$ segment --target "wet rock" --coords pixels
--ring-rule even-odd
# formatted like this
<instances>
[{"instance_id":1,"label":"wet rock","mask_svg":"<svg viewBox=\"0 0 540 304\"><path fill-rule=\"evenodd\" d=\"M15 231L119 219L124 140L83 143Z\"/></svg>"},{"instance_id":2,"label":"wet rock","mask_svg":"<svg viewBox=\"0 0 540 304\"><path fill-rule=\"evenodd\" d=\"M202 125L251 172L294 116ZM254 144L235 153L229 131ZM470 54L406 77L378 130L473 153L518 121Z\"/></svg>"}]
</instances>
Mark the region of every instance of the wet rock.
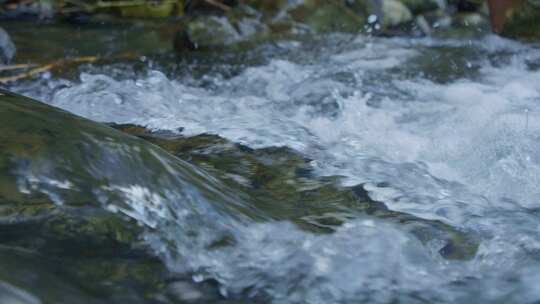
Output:
<instances>
[{"instance_id":1,"label":"wet rock","mask_svg":"<svg viewBox=\"0 0 540 304\"><path fill-rule=\"evenodd\" d=\"M0 303L23 304L41 304L42 302L36 297L30 293L17 287L7 283L0 281Z\"/></svg>"},{"instance_id":2,"label":"wet rock","mask_svg":"<svg viewBox=\"0 0 540 304\"><path fill-rule=\"evenodd\" d=\"M428 12L419 16L423 17L433 30L434 31L445 30L451 27L452 25L453 19L452 21L452 16L442 10L435 10L437 11Z\"/></svg>"},{"instance_id":3,"label":"wet rock","mask_svg":"<svg viewBox=\"0 0 540 304\"><path fill-rule=\"evenodd\" d=\"M269 32L269 28L262 20L264 17L262 13L249 6L245 5L239 5L234 7L231 11L227 13L227 17L238 32L241 36L240 40L256 39L256 36L261 37L266 36Z\"/></svg>"},{"instance_id":4,"label":"wet rock","mask_svg":"<svg viewBox=\"0 0 540 304\"><path fill-rule=\"evenodd\" d=\"M175 49L178 51L188 50L207 49L223 46L231 45L240 41L242 36L240 34L226 17L210 16L203 16L187 22L177 34L175 40Z\"/></svg>"},{"instance_id":5,"label":"wet rock","mask_svg":"<svg viewBox=\"0 0 540 304\"><path fill-rule=\"evenodd\" d=\"M369 16L367 19L367 24L366 28L368 33L374 34L391 35L389 36L406 34L411 32L411 26L414 22L413 15L407 6L398 0L367 0L366 4Z\"/></svg>"},{"instance_id":6,"label":"wet rock","mask_svg":"<svg viewBox=\"0 0 540 304\"><path fill-rule=\"evenodd\" d=\"M300 23L304 23L316 32L356 32L360 31L365 23L365 19L363 15L357 13L338 1L305 0L301 3L290 7L287 12L293 20Z\"/></svg>"},{"instance_id":7,"label":"wet rock","mask_svg":"<svg viewBox=\"0 0 540 304\"><path fill-rule=\"evenodd\" d=\"M16 50L15 46L7 32L2 28L0 26L0 64L8 64L12 59L15 56Z\"/></svg>"},{"instance_id":8,"label":"wet rock","mask_svg":"<svg viewBox=\"0 0 540 304\"><path fill-rule=\"evenodd\" d=\"M172 283L168 286L168 291L169 296L177 299L184 302L193 302L200 301L204 299L204 294L198 290L197 286L193 283L185 281L180 281Z\"/></svg>"},{"instance_id":9,"label":"wet rock","mask_svg":"<svg viewBox=\"0 0 540 304\"><path fill-rule=\"evenodd\" d=\"M215 285L210 282L202 282L196 283L192 281L184 280L177 280L168 284L166 288L166 294L169 298L179 302L188 304L193 303L213 303L221 298L221 297Z\"/></svg>"},{"instance_id":10,"label":"wet rock","mask_svg":"<svg viewBox=\"0 0 540 304\"><path fill-rule=\"evenodd\" d=\"M160 284L165 280L166 270L157 260L131 259L119 257L97 258L75 258L61 255L51 256L18 247L9 247L0 245L0 266L2 270L0 274L0 300L3 300L2 296L20 300L25 304L48 303L68 304L75 303L101 304L110 303L118 304L127 302L140 304L151 303L165 303L154 300L154 295L160 291ZM2 287L8 288L9 293L2 293ZM16 303L18 302L0 301L1 303Z\"/></svg>"},{"instance_id":11,"label":"wet rock","mask_svg":"<svg viewBox=\"0 0 540 304\"><path fill-rule=\"evenodd\" d=\"M182 159L188 159L221 180L231 188L237 189L249 196L249 200L256 208L272 218L291 221L306 230L318 233L332 232L353 214L363 214L398 223L418 237L422 242L427 243L437 239L444 243L439 252L444 258L465 260L473 257L478 247L476 237L455 229L441 222L423 220L413 216L389 210L383 203L372 200L362 186L348 187L339 186L340 177L320 177L314 174L309 160L294 150L284 147L275 147L256 149L233 143L218 136L206 134L192 137L187 137L155 133L140 127L129 125L113 125L118 129L153 143Z\"/></svg>"},{"instance_id":12,"label":"wet rock","mask_svg":"<svg viewBox=\"0 0 540 304\"><path fill-rule=\"evenodd\" d=\"M161 167L168 156L147 143L103 126L29 99L0 90L0 199L0 288L11 290L1 295L15 299L38 299L44 303L169 303L159 300L170 273L161 261L154 256L142 238L143 233L155 224L151 214L159 209L150 210L154 203L142 185L131 195L142 195L134 206L116 190L123 185L141 185L155 178L166 183L169 167ZM144 163L151 164L154 177L146 180L145 174L128 173L130 167L145 171Z\"/></svg>"},{"instance_id":13,"label":"wet rock","mask_svg":"<svg viewBox=\"0 0 540 304\"><path fill-rule=\"evenodd\" d=\"M309 159L289 148L275 147L254 150L213 135L203 135L189 138L150 132L143 128L131 126L115 126L121 130L137 136L131 136L23 97L0 90L0 233L0 282L18 289L11 289L10 297L34 297L45 303L155 303L210 302L220 300L216 285L195 286L184 278L173 278L162 261L153 256L142 236L181 235L190 229L204 229L204 216L212 212L238 218L264 220L274 219L293 222L303 229L316 233L330 233L349 219L361 214L399 225L415 235L426 244L435 239L443 242L441 255L449 259L470 259L478 247L473 236L438 221L425 220L390 210L382 203L371 200L362 186L342 187L338 177L320 177L313 174ZM226 238L211 239L209 246L224 246L235 241ZM219 216L216 221L229 219ZM240 206L238 202L250 202ZM191 234L187 232L185 242Z\"/></svg>"},{"instance_id":14,"label":"wet rock","mask_svg":"<svg viewBox=\"0 0 540 304\"><path fill-rule=\"evenodd\" d=\"M410 10L403 3L396 0L382 0L382 13L381 24L384 28L391 27L395 27L406 23L412 21L413 16Z\"/></svg>"},{"instance_id":15,"label":"wet rock","mask_svg":"<svg viewBox=\"0 0 540 304\"><path fill-rule=\"evenodd\" d=\"M499 31L501 35L513 38L538 41L540 40L540 19L540 4L535 0L516 1L514 6L506 8L505 10L495 12L492 8L492 23L495 31Z\"/></svg>"},{"instance_id":16,"label":"wet rock","mask_svg":"<svg viewBox=\"0 0 540 304\"><path fill-rule=\"evenodd\" d=\"M489 23L487 19L487 18L480 14L476 13L461 13L456 15L455 15L453 19L453 25L461 27L471 27L476 28L480 30L487 30L489 27Z\"/></svg>"},{"instance_id":17,"label":"wet rock","mask_svg":"<svg viewBox=\"0 0 540 304\"><path fill-rule=\"evenodd\" d=\"M262 13L247 5L237 5L225 14L221 16L203 16L190 20L185 21L183 27L177 34L175 38L174 44L176 51L195 50L210 50L222 47L240 47L244 44L251 44L268 39L272 33L270 26L263 21L264 17Z\"/></svg>"},{"instance_id":18,"label":"wet rock","mask_svg":"<svg viewBox=\"0 0 540 304\"><path fill-rule=\"evenodd\" d=\"M243 37L254 37L255 35L264 36L269 32L269 27L256 18L251 18L245 17L238 20L235 24L238 29L240 33Z\"/></svg>"}]
</instances>

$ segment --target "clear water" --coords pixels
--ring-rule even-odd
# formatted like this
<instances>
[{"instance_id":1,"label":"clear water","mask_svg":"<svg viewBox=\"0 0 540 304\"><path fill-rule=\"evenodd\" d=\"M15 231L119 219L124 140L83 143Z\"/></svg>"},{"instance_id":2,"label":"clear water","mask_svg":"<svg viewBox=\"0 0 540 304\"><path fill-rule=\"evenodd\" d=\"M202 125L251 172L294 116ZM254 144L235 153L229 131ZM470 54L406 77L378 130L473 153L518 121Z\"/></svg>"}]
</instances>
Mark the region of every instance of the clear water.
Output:
<instances>
[{"instance_id":1,"label":"clear water","mask_svg":"<svg viewBox=\"0 0 540 304\"><path fill-rule=\"evenodd\" d=\"M194 273L195 282L210 278L219 281L224 297L242 293L276 303L537 303L540 296L540 48L489 36L473 40L429 39L377 39L362 37L330 36L318 42L282 41L270 47L253 49L253 57L264 58L247 65L239 59L217 64L202 76L186 73L162 73L167 67L152 69L142 75L103 72L99 69L89 69L76 81L48 79L33 87L22 85L16 89L51 104L97 121L140 124L153 129L164 129L187 134L213 133L252 147L289 146L309 157L318 174L346 176L345 183L352 185L363 183L373 199L384 202L389 208L427 219L435 219L478 235L481 242L476 256L470 261L451 261L441 258L437 252L442 245L435 241L424 245L413 236L395 226L369 219L351 220L331 235L313 235L286 223L244 224L225 219L218 225L204 225L193 239L215 239L209 235L225 233L235 240L233 245L210 251L185 240L187 233L164 216L156 232L148 235L148 240L175 271ZM217 223L215 215L200 213L201 223Z\"/></svg>"}]
</instances>

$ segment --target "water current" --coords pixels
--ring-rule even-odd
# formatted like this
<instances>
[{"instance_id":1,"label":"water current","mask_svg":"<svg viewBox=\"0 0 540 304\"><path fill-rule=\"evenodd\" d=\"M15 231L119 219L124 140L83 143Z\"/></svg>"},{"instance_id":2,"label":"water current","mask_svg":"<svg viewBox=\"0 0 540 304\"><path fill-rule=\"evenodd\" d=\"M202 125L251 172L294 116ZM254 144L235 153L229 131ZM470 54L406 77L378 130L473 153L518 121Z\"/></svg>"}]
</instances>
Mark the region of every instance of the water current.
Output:
<instances>
[{"instance_id":1,"label":"water current","mask_svg":"<svg viewBox=\"0 0 540 304\"><path fill-rule=\"evenodd\" d=\"M471 260L446 260L437 253L442 244L435 241L424 244L399 226L364 218L351 219L331 234L319 235L304 231L287 222L240 223L208 210L201 214L201 229L188 241L182 226L156 224L159 230L146 238L174 271L192 273L195 282L211 278L219 282L223 296L243 295L280 303L538 303L540 295L540 47L489 36L472 39L424 39L378 38L331 35L314 41L283 41L251 50L247 60L242 55L209 63L200 61L176 63L177 69L173 72L164 64L151 64L144 73L124 73L121 68L86 68L78 80L44 79L32 86L19 84L15 90L90 119L102 122L128 123L190 135L212 133L253 148L287 146L307 156L319 176L343 176L345 185L363 184L372 199L383 202L388 208L429 220L438 220L479 237L479 248ZM208 251L200 244L224 234L235 240L233 245ZM125 188L127 201L151 197L145 189ZM191 71L205 68L202 76ZM163 239L176 241L165 245Z\"/></svg>"}]
</instances>

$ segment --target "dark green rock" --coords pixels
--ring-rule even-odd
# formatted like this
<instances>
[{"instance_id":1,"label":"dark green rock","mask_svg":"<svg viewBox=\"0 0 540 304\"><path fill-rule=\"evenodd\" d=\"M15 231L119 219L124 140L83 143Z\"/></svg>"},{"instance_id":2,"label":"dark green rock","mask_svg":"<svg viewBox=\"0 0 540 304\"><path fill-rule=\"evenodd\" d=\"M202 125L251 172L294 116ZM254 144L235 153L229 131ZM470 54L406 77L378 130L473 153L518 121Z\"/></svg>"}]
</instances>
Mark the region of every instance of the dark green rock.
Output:
<instances>
[{"instance_id":1,"label":"dark green rock","mask_svg":"<svg viewBox=\"0 0 540 304\"><path fill-rule=\"evenodd\" d=\"M192 166L170 156L161 150L141 140L124 134L106 126L86 120L38 102L0 90L0 269L0 286L6 299L31 301L37 299L43 303L179 303L166 297L168 284L173 276L153 254L140 237L154 226L151 210L143 219L118 191L111 189L125 182L152 187L152 183L175 182L167 162L186 167L178 170L184 180L191 180L191 185L204 185L204 189L211 189L211 183ZM149 198L147 204L152 204Z\"/></svg>"},{"instance_id":2,"label":"dark green rock","mask_svg":"<svg viewBox=\"0 0 540 304\"><path fill-rule=\"evenodd\" d=\"M288 10L288 14L297 22L304 23L316 32L349 32L353 33L361 31L365 23L365 16L357 13L338 1L312 0L307 0L303 3L295 6Z\"/></svg>"},{"instance_id":3,"label":"dark green rock","mask_svg":"<svg viewBox=\"0 0 540 304\"><path fill-rule=\"evenodd\" d=\"M294 150L284 147L275 147L260 149L254 149L228 141L218 136L206 134L192 137L184 137L171 134L153 133L144 128L131 125L115 125L115 128L134 135L159 146L182 159L187 159L216 176L232 189L240 189L250 203L265 214L275 219L292 221L302 228L317 233L329 233L349 219L366 215L401 225L426 243L434 239L441 239L447 242L440 252L443 257L450 259L469 259L475 256L478 245L475 236L459 230L438 221L428 221L406 214L389 210L383 203L374 201L369 197L361 185L353 187L340 186L340 177L320 177L314 174L309 160Z\"/></svg>"},{"instance_id":4,"label":"dark green rock","mask_svg":"<svg viewBox=\"0 0 540 304\"><path fill-rule=\"evenodd\" d=\"M258 221L282 220L294 222L303 229L315 233L331 233L346 220L367 216L395 224L412 233L425 243L435 240L443 240L445 245L439 253L447 259L468 259L474 256L477 246L475 236L438 221L430 221L390 210L382 203L371 200L361 185L354 187L341 187L338 177L320 177L312 173L309 159L288 148L252 149L213 135L185 137L164 133L154 133L137 126L114 126L124 133L20 96L0 91L0 231L0 290L7 299L28 302L37 299L43 303L180 303L199 294L203 302L210 303L221 300L215 284L195 285L169 272L160 259L156 258L142 239L142 234L163 235L165 242L169 236L185 235L185 240L213 223L203 220L211 212L228 215L217 220ZM200 249L234 245L234 235L219 235ZM193 215L190 222L176 221L177 212L183 209ZM125 189L144 195L142 201L129 197ZM154 196L163 197L164 205L155 200ZM200 200L192 200L193 193L200 195Z\"/></svg>"},{"instance_id":5,"label":"dark green rock","mask_svg":"<svg viewBox=\"0 0 540 304\"><path fill-rule=\"evenodd\" d=\"M522 5L510 10L507 14L507 18L504 24L501 35L513 38L529 41L540 41L540 6L533 1L525 1Z\"/></svg>"}]
</instances>

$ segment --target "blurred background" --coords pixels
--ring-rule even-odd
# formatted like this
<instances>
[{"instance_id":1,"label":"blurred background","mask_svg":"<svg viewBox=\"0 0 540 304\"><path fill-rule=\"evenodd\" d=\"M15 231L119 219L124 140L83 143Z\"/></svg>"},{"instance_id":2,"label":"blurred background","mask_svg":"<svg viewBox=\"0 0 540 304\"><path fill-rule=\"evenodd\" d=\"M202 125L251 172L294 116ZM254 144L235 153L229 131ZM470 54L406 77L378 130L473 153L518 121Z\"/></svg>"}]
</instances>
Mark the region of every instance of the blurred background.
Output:
<instances>
[{"instance_id":1,"label":"blurred background","mask_svg":"<svg viewBox=\"0 0 540 304\"><path fill-rule=\"evenodd\" d=\"M484 34L492 30L504 36L528 41L540 39L540 12L538 0L483 1L479 0L282 0L270 1L248 0L105 0L95 1L71 0L2 0L0 4L0 64L5 65L0 70L0 83L6 83L18 79L33 69L32 75L69 66L110 59L138 58L143 56L223 49L246 49L258 43L294 36L340 32L378 36L396 36L419 37L427 36L464 37Z\"/></svg>"}]
</instances>

